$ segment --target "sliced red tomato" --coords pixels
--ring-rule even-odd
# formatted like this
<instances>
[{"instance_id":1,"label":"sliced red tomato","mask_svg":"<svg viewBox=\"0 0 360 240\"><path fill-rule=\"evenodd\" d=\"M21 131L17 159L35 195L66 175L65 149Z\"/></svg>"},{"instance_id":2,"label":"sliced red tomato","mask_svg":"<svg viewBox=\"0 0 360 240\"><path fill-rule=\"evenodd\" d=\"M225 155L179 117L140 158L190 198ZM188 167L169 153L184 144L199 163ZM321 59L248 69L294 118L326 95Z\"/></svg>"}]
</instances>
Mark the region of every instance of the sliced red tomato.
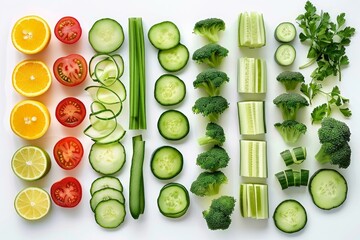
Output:
<instances>
[{"instance_id":1,"label":"sliced red tomato","mask_svg":"<svg viewBox=\"0 0 360 240\"><path fill-rule=\"evenodd\" d=\"M85 59L81 55L77 54L70 54L70 55L62 57L56 60L53 66L53 71L56 79L62 84L66 86L75 86L80 84L86 79L87 73L87 63Z\"/></svg>"},{"instance_id":2,"label":"sliced red tomato","mask_svg":"<svg viewBox=\"0 0 360 240\"><path fill-rule=\"evenodd\" d=\"M77 42L80 38L82 34L82 29L78 20L73 17L69 16L65 16L59 20L55 26L54 31L56 37L62 42L66 44L71 44Z\"/></svg>"},{"instance_id":3,"label":"sliced red tomato","mask_svg":"<svg viewBox=\"0 0 360 240\"><path fill-rule=\"evenodd\" d=\"M62 168L66 170L70 170L75 168L80 162L83 156L84 152L84 151L83 147L81 143L77 138L73 137L66 137L61 139L55 144L55 145L53 149L53 154L56 161L58 165Z\"/></svg>"},{"instance_id":4,"label":"sliced red tomato","mask_svg":"<svg viewBox=\"0 0 360 240\"><path fill-rule=\"evenodd\" d=\"M50 190L51 196L52 199L55 204L61 207L70 208L77 206L80 202L82 198L82 188L80 183L76 178L72 177L66 177L61 180L57 182L56 182L52 185Z\"/></svg>"},{"instance_id":5,"label":"sliced red tomato","mask_svg":"<svg viewBox=\"0 0 360 240\"><path fill-rule=\"evenodd\" d=\"M86 110L85 106L82 102L82 101L76 98L72 97L67 97L60 101L56 108L55 113L55 115L58 121L63 125L67 127L75 127L79 125L84 119L86 115Z\"/></svg>"}]
</instances>

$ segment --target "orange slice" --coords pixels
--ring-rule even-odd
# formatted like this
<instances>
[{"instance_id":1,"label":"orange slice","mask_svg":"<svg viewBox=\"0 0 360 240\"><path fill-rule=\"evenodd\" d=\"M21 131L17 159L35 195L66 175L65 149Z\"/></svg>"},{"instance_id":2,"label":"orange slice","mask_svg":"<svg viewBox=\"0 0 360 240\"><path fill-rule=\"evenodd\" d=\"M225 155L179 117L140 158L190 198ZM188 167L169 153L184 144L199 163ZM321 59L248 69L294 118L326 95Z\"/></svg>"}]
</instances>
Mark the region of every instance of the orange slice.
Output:
<instances>
[{"instance_id":1,"label":"orange slice","mask_svg":"<svg viewBox=\"0 0 360 240\"><path fill-rule=\"evenodd\" d=\"M32 100L23 100L16 104L11 112L10 117L10 122L11 128L15 134L22 138L29 140L37 139L41 137L45 134L49 127L50 123L50 115L48 110L46 106L42 103L38 101Z\"/></svg>"},{"instance_id":2,"label":"orange slice","mask_svg":"<svg viewBox=\"0 0 360 240\"><path fill-rule=\"evenodd\" d=\"M44 93L48 90L51 85L51 73L49 69L46 64L41 61L31 60L24 60L17 65L14 70L12 76L12 83L15 90L20 94L27 97L33 97L38 96Z\"/></svg>"},{"instance_id":3,"label":"orange slice","mask_svg":"<svg viewBox=\"0 0 360 240\"><path fill-rule=\"evenodd\" d=\"M27 16L23 17L16 22L13 27L11 37L14 47L21 52L27 54L35 54L41 52L48 44L50 40L51 36L51 31L49 26L45 20L41 17L32 15L33 16Z\"/></svg>"}]
</instances>

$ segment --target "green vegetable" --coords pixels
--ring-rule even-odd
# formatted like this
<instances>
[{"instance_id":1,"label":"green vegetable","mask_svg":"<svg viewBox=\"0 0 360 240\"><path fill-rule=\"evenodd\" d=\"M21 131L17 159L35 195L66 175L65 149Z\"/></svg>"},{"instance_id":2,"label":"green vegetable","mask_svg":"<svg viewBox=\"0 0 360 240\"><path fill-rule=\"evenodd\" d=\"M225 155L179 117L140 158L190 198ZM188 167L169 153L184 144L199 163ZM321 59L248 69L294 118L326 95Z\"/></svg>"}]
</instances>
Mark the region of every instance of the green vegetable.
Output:
<instances>
[{"instance_id":1,"label":"green vegetable","mask_svg":"<svg viewBox=\"0 0 360 240\"><path fill-rule=\"evenodd\" d=\"M305 209L301 203L296 200L292 199L288 199L281 202L276 208L273 215L273 219L276 227L281 231L285 233L290 234L298 232L303 229L306 225L307 221L307 214Z\"/></svg>"},{"instance_id":2,"label":"green vegetable","mask_svg":"<svg viewBox=\"0 0 360 240\"><path fill-rule=\"evenodd\" d=\"M291 42L295 39L296 35L296 29L293 23L289 22L281 22L276 28L274 32L274 36L277 41L281 43L287 43Z\"/></svg>"},{"instance_id":3,"label":"green vegetable","mask_svg":"<svg viewBox=\"0 0 360 240\"><path fill-rule=\"evenodd\" d=\"M285 93L281 94L274 99L273 102L281 111L284 120L295 120L297 115L297 112L302 108L309 105L309 104L306 98L301 95L297 93L292 92L290 93Z\"/></svg>"},{"instance_id":4,"label":"green vegetable","mask_svg":"<svg viewBox=\"0 0 360 240\"><path fill-rule=\"evenodd\" d=\"M128 19L129 31L129 50L130 84L130 110L129 129L146 129L146 113L145 90L146 85L145 70L145 58L144 35L142 22L142 18L137 18L133 17Z\"/></svg>"},{"instance_id":5,"label":"green vegetable","mask_svg":"<svg viewBox=\"0 0 360 240\"><path fill-rule=\"evenodd\" d=\"M310 102L315 96L320 94L326 97L327 103L322 104L314 108L311 114L312 122L320 122L326 117L330 117L334 107L338 109L342 114L342 115L349 118L352 114L351 110L348 107L349 99L342 96L340 90L338 86L333 87L330 92L326 92L322 90L322 85L316 82L312 81L311 83L307 84L302 84L300 89L303 94L307 96Z\"/></svg>"},{"instance_id":6,"label":"green vegetable","mask_svg":"<svg viewBox=\"0 0 360 240\"><path fill-rule=\"evenodd\" d=\"M339 168L346 168L350 165L351 159L351 149L348 143L350 141L350 137L351 133L349 128L345 123L340 121L333 118L328 117L323 120L319 129L318 134L321 145L322 143L320 150L316 153L315 157L321 164L328 163L334 165L338 165Z\"/></svg>"},{"instance_id":7,"label":"green vegetable","mask_svg":"<svg viewBox=\"0 0 360 240\"><path fill-rule=\"evenodd\" d=\"M302 31L299 36L301 42L308 42L310 47L307 56L310 60L309 62L301 67L299 68L305 68L316 62L318 67L312 72L311 77L316 80L323 80L329 76L338 76L339 80L341 80L341 69L349 64L349 60L346 54L346 48L351 42L351 38L355 33L355 28L351 27L345 26L345 13L340 13L337 17L335 22L331 21L331 18L328 12L322 11L319 15L315 6L308 0L305 5L305 13L299 15L296 19L298 24Z\"/></svg>"},{"instance_id":8,"label":"green vegetable","mask_svg":"<svg viewBox=\"0 0 360 240\"><path fill-rule=\"evenodd\" d=\"M198 155L196 160L196 164L201 167L201 168L206 170L215 171L219 169L220 168L224 168L228 165L230 158L228 154L225 149L219 146L213 146L213 147L206 151Z\"/></svg>"},{"instance_id":9,"label":"green vegetable","mask_svg":"<svg viewBox=\"0 0 360 240\"><path fill-rule=\"evenodd\" d=\"M259 48L265 46L266 42L266 38L265 27L264 23L263 14L255 12L245 12L240 14L238 24L239 25L238 32L238 42L240 47Z\"/></svg>"},{"instance_id":10,"label":"green vegetable","mask_svg":"<svg viewBox=\"0 0 360 240\"><path fill-rule=\"evenodd\" d=\"M299 139L300 137L306 133L307 129L306 125L303 124L294 120L286 120L281 123L277 123L274 125L275 127L286 143L296 143Z\"/></svg>"},{"instance_id":11,"label":"green vegetable","mask_svg":"<svg viewBox=\"0 0 360 240\"><path fill-rule=\"evenodd\" d=\"M276 79L277 79L277 81L283 84L286 90L286 91L293 90L297 87L299 83L303 83L304 81L304 77L302 73L293 71L284 71L279 74Z\"/></svg>"},{"instance_id":12,"label":"green vegetable","mask_svg":"<svg viewBox=\"0 0 360 240\"><path fill-rule=\"evenodd\" d=\"M207 97L202 97L197 100L192 108L192 111L196 114L202 114L203 116L208 118L211 122L214 122L218 121L220 115L228 108L229 104L227 100L224 97L220 96L211 96Z\"/></svg>"},{"instance_id":13,"label":"green vegetable","mask_svg":"<svg viewBox=\"0 0 360 240\"><path fill-rule=\"evenodd\" d=\"M227 183L227 178L224 173L220 171L208 172L204 172L200 173L196 180L191 184L190 191L194 194L201 197L206 196L210 196L215 195L219 193L220 187L223 184Z\"/></svg>"},{"instance_id":14,"label":"green vegetable","mask_svg":"<svg viewBox=\"0 0 360 240\"><path fill-rule=\"evenodd\" d=\"M200 88L204 89L206 93L210 96L218 96L220 93L221 88L224 83L229 82L229 78L226 73L221 71L214 68L207 68L207 69L198 74L193 82L193 85L195 89Z\"/></svg>"},{"instance_id":15,"label":"green vegetable","mask_svg":"<svg viewBox=\"0 0 360 240\"><path fill-rule=\"evenodd\" d=\"M240 208L241 216L245 218L263 219L267 219L269 216L269 207L268 192L268 188L267 184L242 183L240 186Z\"/></svg>"},{"instance_id":16,"label":"green vegetable","mask_svg":"<svg viewBox=\"0 0 360 240\"><path fill-rule=\"evenodd\" d=\"M267 167L267 142L259 140L240 140L240 176L245 177L267 178L268 174Z\"/></svg>"},{"instance_id":17,"label":"green vegetable","mask_svg":"<svg viewBox=\"0 0 360 240\"><path fill-rule=\"evenodd\" d=\"M212 200L210 207L206 210L202 212L203 216L206 221L207 225L210 230L223 230L228 229L231 223L231 216L234 210L235 204L236 201L234 197L230 196L222 196L220 197Z\"/></svg>"},{"instance_id":18,"label":"green vegetable","mask_svg":"<svg viewBox=\"0 0 360 240\"><path fill-rule=\"evenodd\" d=\"M144 213L145 207L145 196L144 185L143 170L143 166L145 150L145 142L142 138L142 135L137 135L132 138L133 154L132 158L130 174L129 189L129 206L131 215L134 219L138 219L140 215Z\"/></svg>"},{"instance_id":19,"label":"green vegetable","mask_svg":"<svg viewBox=\"0 0 360 240\"><path fill-rule=\"evenodd\" d=\"M219 41L219 32L225 30L225 23L222 19L216 18L207 18L196 22L193 31L194 33L204 37L210 41L210 42L215 43Z\"/></svg>"},{"instance_id":20,"label":"green vegetable","mask_svg":"<svg viewBox=\"0 0 360 240\"><path fill-rule=\"evenodd\" d=\"M227 56L229 51L225 48L218 44L214 43L210 43L198 49L193 53L192 58L195 62L200 63L204 63L208 65L210 67L217 67L221 64L223 59Z\"/></svg>"},{"instance_id":21,"label":"green vegetable","mask_svg":"<svg viewBox=\"0 0 360 240\"><path fill-rule=\"evenodd\" d=\"M254 135L265 134L266 132L265 109L265 102L263 101L256 101L253 100L249 101L240 101L237 103L238 111L239 128L241 136L242 135Z\"/></svg>"},{"instance_id":22,"label":"green vegetable","mask_svg":"<svg viewBox=\"0 0 360 240\"><path fill-rule=\"evenodd\" d=\"M215 123L211 122L209 122L206 127L206 129L205 136L200 137L198 140L199 145L206 145L210 144L222 146L225 141L225 134L223 128L219 125Z\"/></svg>"},{"instance_id":23,"label":"green vegetable","mask_svg":"<svg viewBox=\"0 0 360 240\"><path fill-rule=\"evenodd\" d=\"M306 158L307 153L306 152L306 148L304 147L294 147L296 148L288 149L287 149L281 152L280 154L286 166L289 166L293 164L299 164L303 162Z\"/></svg>"},{"instance_id":24,"label":"green vegetable","mask_svg":"<svg viewBox=\"0 0 360 240\"><path fill-rule=\"evenodd\" d=\"M267 74L266 61L262 59L245 57L240 57L238 63L238 74L237 85L239 93L266 93L267 89Z\"/></svg>"}]
</instances>

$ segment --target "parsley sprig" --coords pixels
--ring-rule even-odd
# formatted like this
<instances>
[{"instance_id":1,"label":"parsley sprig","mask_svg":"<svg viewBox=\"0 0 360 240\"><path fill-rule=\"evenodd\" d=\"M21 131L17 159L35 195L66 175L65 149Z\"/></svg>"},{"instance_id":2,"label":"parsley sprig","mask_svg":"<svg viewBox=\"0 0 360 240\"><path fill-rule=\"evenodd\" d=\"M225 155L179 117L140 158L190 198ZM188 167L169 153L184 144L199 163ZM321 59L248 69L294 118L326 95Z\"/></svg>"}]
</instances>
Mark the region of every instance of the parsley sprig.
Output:
<instances>
[{"instance_id":1,"label":"parsley sprig","mask_svg":"<svg viewBox=\"0 0 360 240\"><path fill-rule=\"evenodd\" d=\"M344 12L337 15L336 22L332 21L329 13L321 11L319 15L315 6L308 0L305 5L305 13L298 16L296 20L302 31L299 35L300 41L309 43L309 49L307 55L310 61L299 68L306 68L316 63L317 65L311 74L312 82L302 84L301 88L301 92L309 98L310 104L314 97L321 94L326 97L327 101L323 104L314 108L311 114L312 122L320 122L325 117L330 115L334 107L338 108L345 117L351 117L351 111L348 107L349 99L342 96L339 87L335 86L330 92L325 92L322 88L321 82L330 76L338 76L338 80L342 81L341 71L343 67L349 65L349 59L346 54L346 48L351 42L351 38L355 33L355 28L347 26L345 26L346 21Z\"/></svg>"}]
</instances>

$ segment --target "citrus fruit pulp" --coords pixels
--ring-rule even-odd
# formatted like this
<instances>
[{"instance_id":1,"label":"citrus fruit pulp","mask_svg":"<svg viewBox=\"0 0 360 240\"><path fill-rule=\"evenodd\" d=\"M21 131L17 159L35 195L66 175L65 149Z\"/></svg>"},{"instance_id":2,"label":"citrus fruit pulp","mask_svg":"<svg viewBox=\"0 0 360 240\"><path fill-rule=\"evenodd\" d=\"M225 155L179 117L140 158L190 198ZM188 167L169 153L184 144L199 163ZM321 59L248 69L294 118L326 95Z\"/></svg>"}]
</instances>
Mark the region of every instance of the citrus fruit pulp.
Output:
<instances>
[{"instance_id":1,"label":"citrus fruit pulp","mask_svg":"<svg viewBox=\"0 0 360 240\"><path fill-rule=\"evenodd\" d=\"M27 187L18 193L15 199L14 204L17 213L22 217L27 220L37 220L45 216L49 211L51 206L51 202L49 194L44 190L40 188L36 187Z\"/></svg>"},{"instance_id":2,"label":"citrus fruit pulp","mask_svg":"<svg viewBox=\"0 0 360 240\"><path fill-rule=\"evenodd\" d=\"M14 47L21 52L27 54L35 54L41 52L48 44L50 40L51 36L51 31L49 26L45 20L38 16L33 15L29 16L25 16L19 19L14 25L12 31L11 37Z\"/></svg>"},{"instance_id":3,"label":"citrus fruit pulp","mask_svg":"<svg viewBox=\"0 0 360 240\"><path fill-rule=\"evenodd\" d=\"M12 83L15 90L20 94L27 97L33 97L38 96L44 93L48 90L51 85L51 73L49 69L45 63L41 61L31 60L24 60L17 65L14 69L12 76Z\"/></svg>"},{"instance_id":4,"label":"citrus fruit pulp","mask_svg":"<svg viewBox=\"0 0 360 240\"><path fill-rule=\"evenodd\" d=\"M45 134L49 127L50 123L50 115L48 110L46 106L42 103L38 101L32 100L22 100L14 106L11 112L10 117L10 122L11 128L15 134L22 138L29 140L37 139L41 137Z\"/></svg>"},{"instance_id":5,"label":"citrus fruit pulp","mask_svg":"<svg viewBox=\"0 0 360 240\"><path fill-rule=\"evenodd\" d=\"M40 179L48 173L50 169L51 163L50 158L47 152L39 147L33 146L24 146L17 150L13 155L11 165L14 172L19 178L28 181L32 181Z\"/></svg>"}]
</instances>

